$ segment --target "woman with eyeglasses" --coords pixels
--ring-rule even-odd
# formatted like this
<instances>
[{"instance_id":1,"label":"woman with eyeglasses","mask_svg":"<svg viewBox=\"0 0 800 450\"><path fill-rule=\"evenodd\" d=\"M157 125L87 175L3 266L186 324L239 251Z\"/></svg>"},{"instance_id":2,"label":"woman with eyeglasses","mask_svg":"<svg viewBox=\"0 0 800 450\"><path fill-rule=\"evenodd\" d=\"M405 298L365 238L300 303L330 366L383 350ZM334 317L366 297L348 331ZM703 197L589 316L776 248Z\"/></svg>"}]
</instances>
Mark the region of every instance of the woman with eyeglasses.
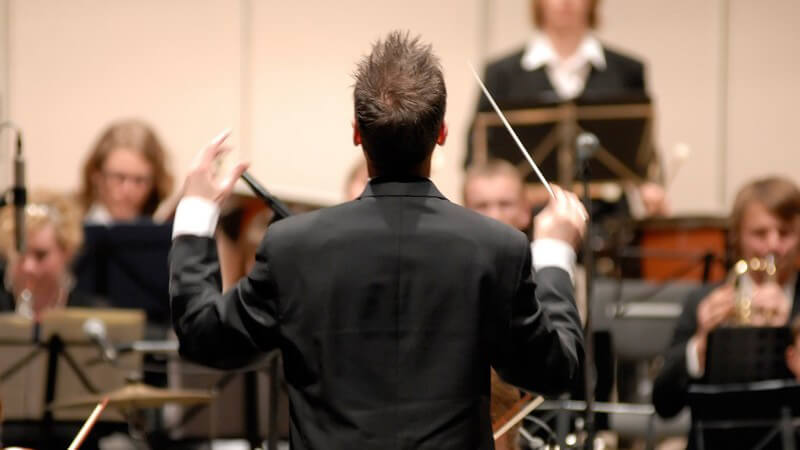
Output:
<instances>
[{"instance_id":1,"label":"woman with eyeglasses","mask_svg":"<svg viewBox=\"0 0 800 450\"><path fill-rule=\"evenodd\" d=\"M167 167L165 150L152 128L143 122L136 120L123 120L111 124L99 137L84 165L79 200L85 212L85 222L91 224L108 224L120 222L133 222L150 219L158 206L170 194L173 184L173 178Z\"/></svg>"}]
</instances>

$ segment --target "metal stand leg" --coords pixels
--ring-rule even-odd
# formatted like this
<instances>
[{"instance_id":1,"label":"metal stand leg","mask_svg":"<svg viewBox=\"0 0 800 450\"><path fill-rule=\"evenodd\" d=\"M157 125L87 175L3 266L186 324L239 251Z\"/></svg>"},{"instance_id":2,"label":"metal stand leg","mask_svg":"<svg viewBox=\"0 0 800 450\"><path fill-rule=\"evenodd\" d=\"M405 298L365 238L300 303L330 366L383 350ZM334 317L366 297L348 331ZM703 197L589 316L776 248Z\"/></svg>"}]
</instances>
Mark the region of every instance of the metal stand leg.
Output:
<instances>
[{"instance_id":1,"label":"metal stand leg","mask_svg":"<svg viewBox=\"0 0 800 450\"><path fill-rule=\"evenodd\" d=\"M269 402L269 420L268 443L268 450L277 450L278 440L278 398L280 389L279 376L279 358L275 356L270 363L269 370L270 383L269 392L270 401Z\"/></svg>"},{"instance_id":2,"label":"metal stand leg","mask_svg":"<svg viewBox=\"0 0 800 450\"><path fill-rule=\"evenodd\" d=\"M654 413L649 416L646 437L646 450L654 450L655 446L655 426L656 414Z\"/></svg>"},{"instance_id":3,"label":"metal stand leg","mask_svg":"<svg viewBox=\"0 0 800 450\"><path fill-rule=\"evenodd\" d=\"M794 428L792 421L792 415L791 408L785 405L781 410L781 430L783 446L783 450L795 450L796 446Z\"/></svg>"}]
</instances>

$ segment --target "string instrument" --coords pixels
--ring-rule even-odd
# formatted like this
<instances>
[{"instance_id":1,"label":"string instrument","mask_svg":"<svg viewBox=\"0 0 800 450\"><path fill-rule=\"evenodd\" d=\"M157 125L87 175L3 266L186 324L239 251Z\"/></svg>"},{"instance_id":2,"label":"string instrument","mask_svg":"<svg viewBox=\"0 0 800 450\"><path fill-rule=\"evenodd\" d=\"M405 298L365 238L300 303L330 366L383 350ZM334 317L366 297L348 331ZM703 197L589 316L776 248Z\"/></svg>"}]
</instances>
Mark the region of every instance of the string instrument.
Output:
<instances>
[{"instance_id":1,"label":"string instrument","mask_svg":"<svg viewBox=\"0 0 800 450\"><path fill-rule=\"evenodd\" d=\"M529 393L525 393L521 398L498 419L492 422L492 427L494 440L496 441L500 438L509 430L520 422L544 401L543 397L539 396L535 397Z\"/></svg>"}]
</instances>

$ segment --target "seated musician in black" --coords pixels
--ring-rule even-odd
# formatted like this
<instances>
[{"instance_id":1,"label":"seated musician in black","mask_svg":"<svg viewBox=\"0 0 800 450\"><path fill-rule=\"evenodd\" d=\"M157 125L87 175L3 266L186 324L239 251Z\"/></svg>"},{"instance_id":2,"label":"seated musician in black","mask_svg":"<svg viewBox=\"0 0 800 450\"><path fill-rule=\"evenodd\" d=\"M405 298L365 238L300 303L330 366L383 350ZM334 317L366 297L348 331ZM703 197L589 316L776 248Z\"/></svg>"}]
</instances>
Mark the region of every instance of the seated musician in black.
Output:
<instances>
[{"instance_id":1,"label":"seated musician in black","mask_svg":"<svg viewBox=\"0 0 800 450\"><path fill-rule=\"evenodd\" d=\"M38 192L30 196L28 204L25 208L25 249L21 254L15 250L13 207L6 207L0 215L0 251L5 264L4 286L0 293L0 311L14 311L31 318L37 318L46 311L71 306L105 306L105 301L74 289L74 280L70 267L71 263L83 240L82 218L80 212L68 198L54 193Z\"/></svg>"},{"instance_id":2,"label":"seated musician in black","mask_svg":"<svg viewBox=\"0 0 800 450\"><path fill-rule=\"evenodd\" d=\"M16 250L14 231L14 209L9 206L0 211L0 251L4 265L4 284L0 292L0 312L18 314L38 321L45 313L67 307L102 307L108 304L102 299L76 290L71 265L74 256L81 246L83 239L83 228L81 212L68 197L48 192L33 192L25 209L25 249L21 253ZM14 421L5 423L3 427L3 444L35 448L66 448L80 429L80 424L73 422L57 422L49 426L43 421ZM101 422L93 431L82 447L87 449L98 448L98 440L109 432L118 431L119 425Z\"/></svg>"},{"instance_id":3,"label":"seated musician in black","mask_svg":"<svg viewBox=\"0 0 800 450\"><path fill-rule=\"evenodd\" d=\"M170 206L165 201L172 190L173 178L168 168L168 154L157 134L151 126L139 120L126 119L114 122L103 131L89 153L82 170L82 182L77 199L83 211L86 224L107 225L118 223L146 223L152 220L160 222L170 215ZM157 211L161 204L164 209Z\"/></svg>"},{"instance_id":4,"label":"seated musician in black","mask_svg":"<svg viewBox=\"0 0 800 450\"><path fill-rule=\"evenodd\" d=\"M796 263L800 238L800 190L790 180L778 177L767 177L747 184L737 193L731 216L731 236L736 259L766 258L769 254L774 256L777 272L773 278L761 272L752 272L743 276L739 284L740 293L729 283L701 288L689 295L685 303L675 331L671 346L666 353L664 366L654 382L653 404L661 417L675 417L686 405L689 385L703 377L705 367L707 339L710 331L736 320L737 314L736 295L747 295L752 301L749 324L753 326L785 326L800 310L800 303ZM689 448L694 448L693 436L689 436Z\"/></svg>"}]
</instances>

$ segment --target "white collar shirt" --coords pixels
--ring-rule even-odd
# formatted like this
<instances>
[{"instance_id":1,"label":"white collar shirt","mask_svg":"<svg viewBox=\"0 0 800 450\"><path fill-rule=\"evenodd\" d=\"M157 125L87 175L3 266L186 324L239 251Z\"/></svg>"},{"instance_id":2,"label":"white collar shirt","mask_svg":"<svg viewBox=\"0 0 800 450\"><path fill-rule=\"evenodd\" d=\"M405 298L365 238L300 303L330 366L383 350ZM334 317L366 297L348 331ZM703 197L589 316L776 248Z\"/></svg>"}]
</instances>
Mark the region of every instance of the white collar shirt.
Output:
<instances>
[{"instance_id":1,"label":"white collar shirt","mask_svg":"<svg viewBox=\"0 0 800 450\"><path fill-rule=\"evenodd\" d=\"M527 71L534 71L544 66L549 80L559 97L566 100L572 99L578 96L584 89L593 65L598 70L606 70L606 60L602 46L596 38L588 34L584 37L574 53L566 58L562 59L555 50L549 38L542 34L537 34L528 41L520 63L523 69Z\"/></svg>"}]
</instances>

